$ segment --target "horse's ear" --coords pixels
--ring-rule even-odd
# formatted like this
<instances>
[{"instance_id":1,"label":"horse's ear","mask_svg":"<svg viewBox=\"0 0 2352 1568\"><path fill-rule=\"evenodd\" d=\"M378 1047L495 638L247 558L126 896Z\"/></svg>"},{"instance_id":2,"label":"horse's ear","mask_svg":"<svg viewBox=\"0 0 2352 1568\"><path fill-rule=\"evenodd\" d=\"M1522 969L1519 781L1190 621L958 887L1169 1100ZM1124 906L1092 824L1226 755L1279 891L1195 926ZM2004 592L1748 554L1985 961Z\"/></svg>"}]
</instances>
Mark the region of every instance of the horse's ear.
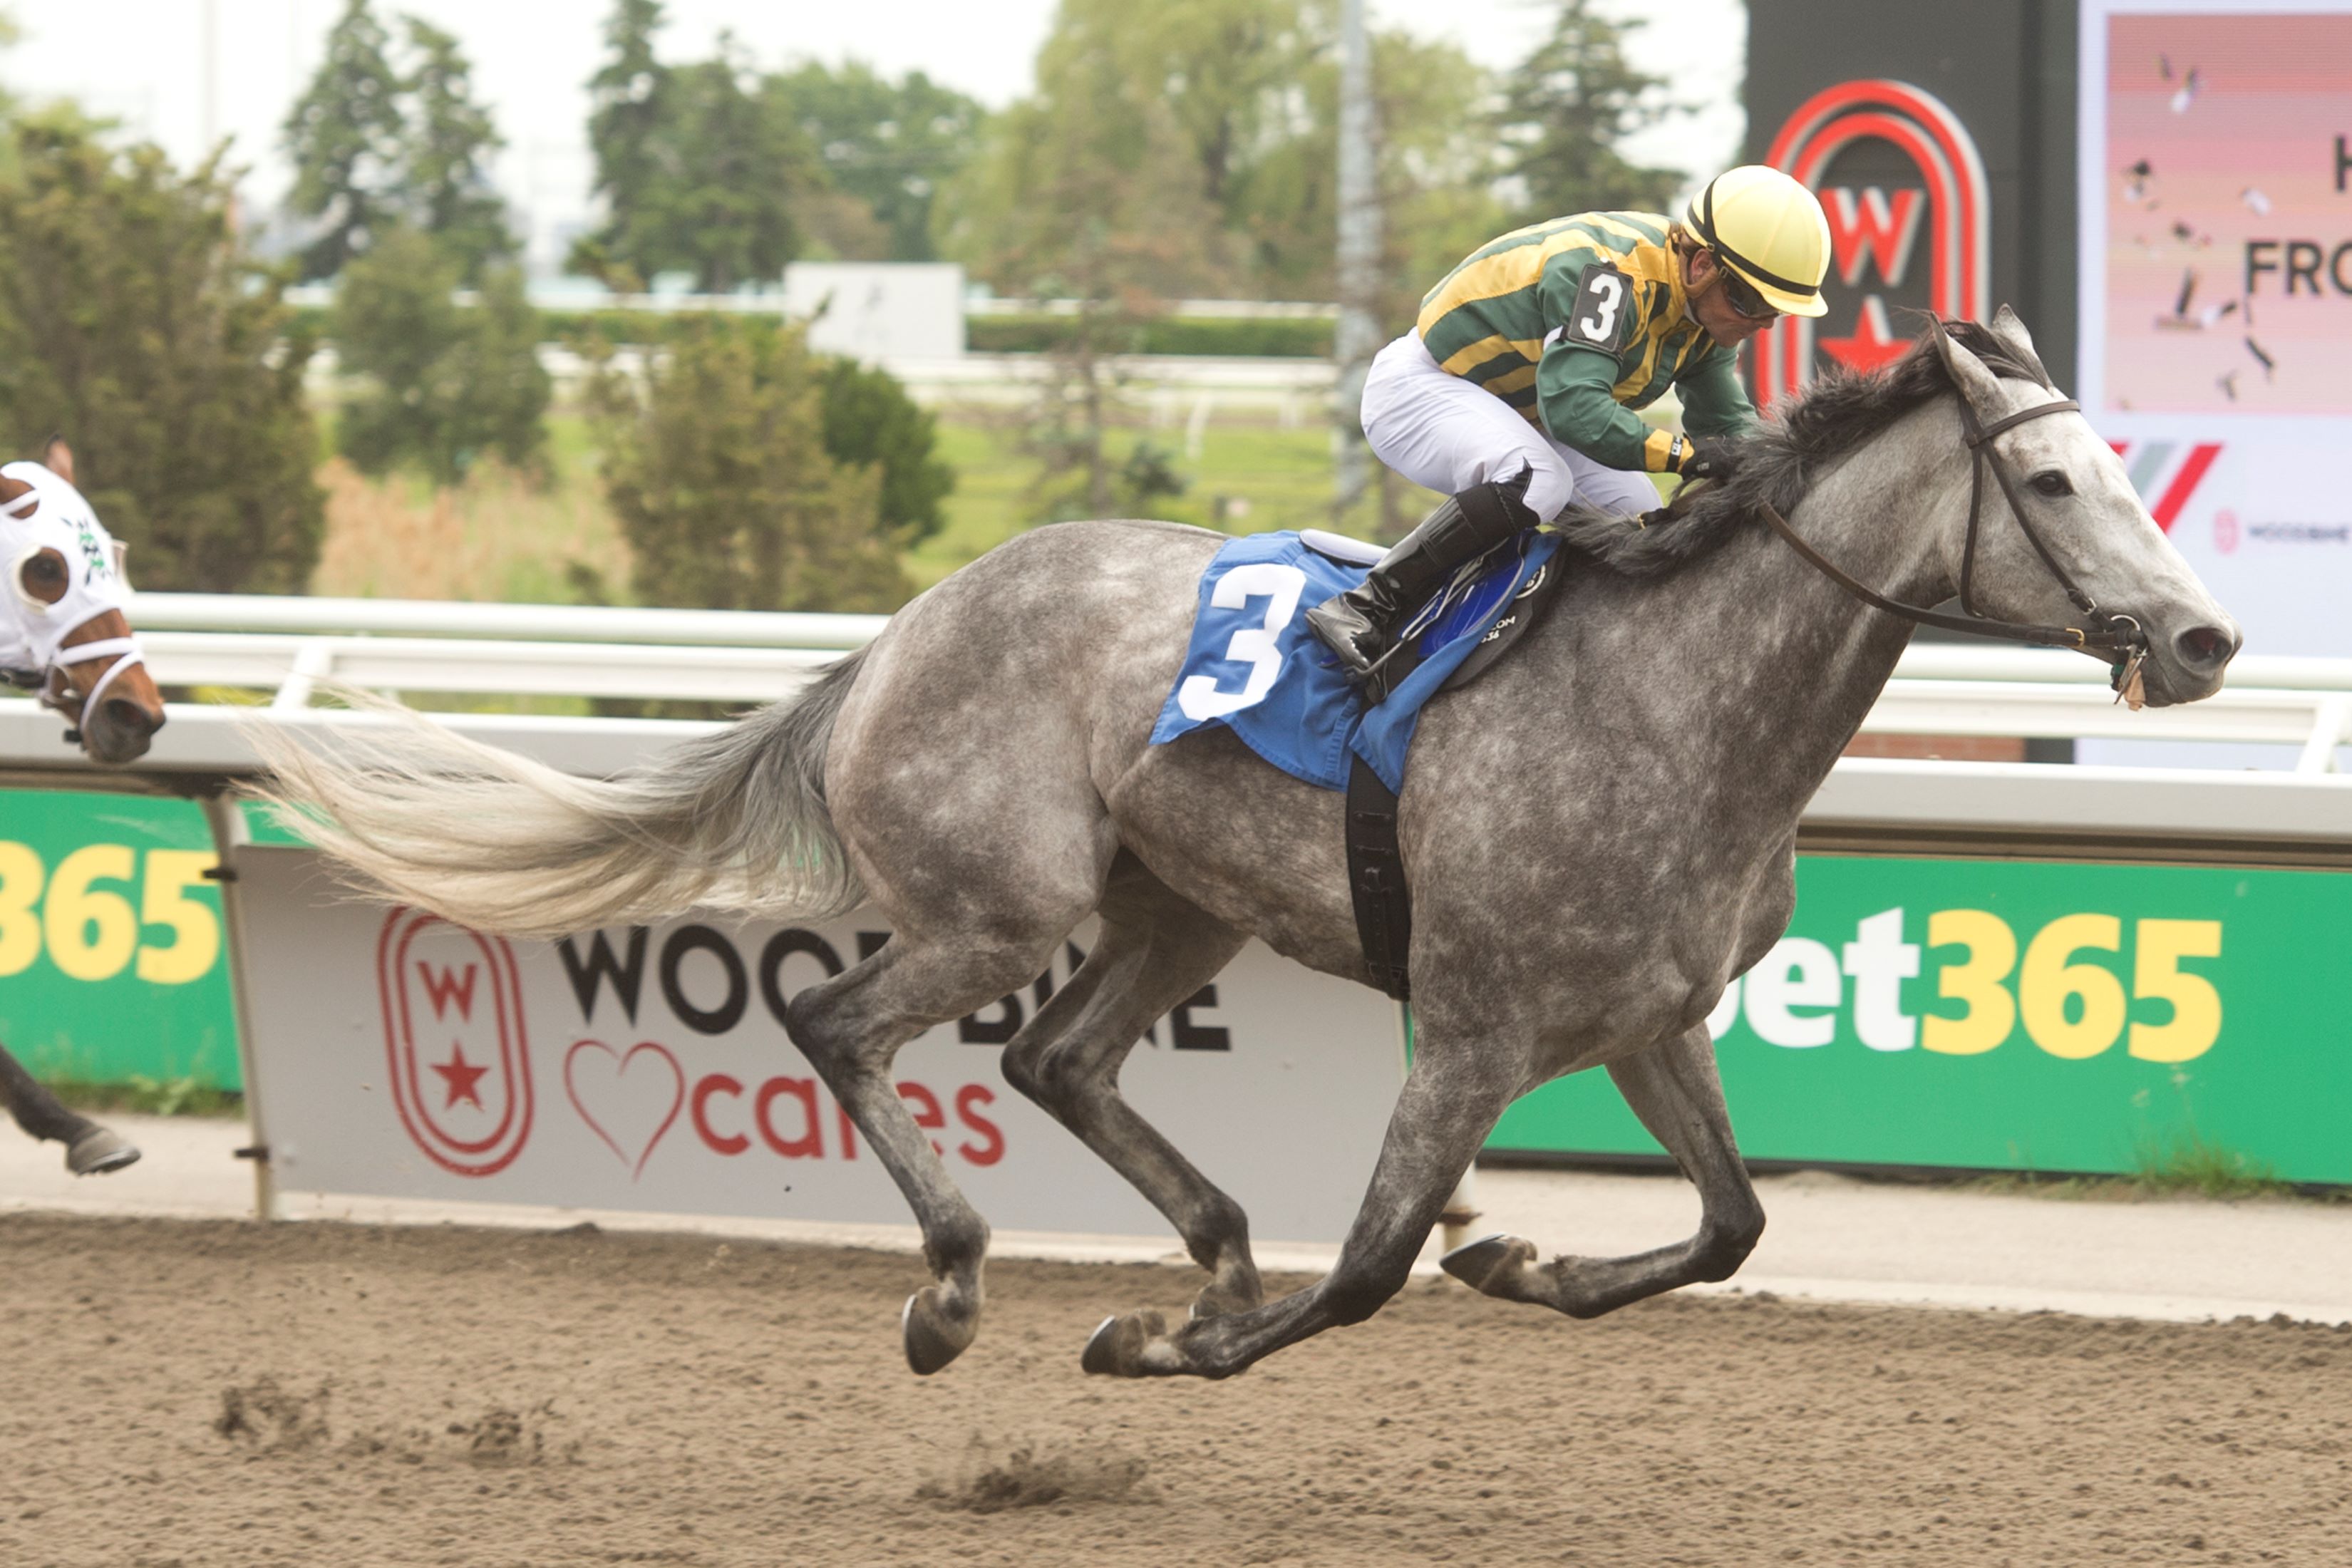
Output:
<instances>
[{"instance_id":1,"label":"horse's ear","mask_svg":"<svg viewBox=\"0 0 2352 1568\"><path fill-rule=\"evenodd\" d=\"M42 458L43 465L70 484L75 482L73 452L61 436L52 436L45 447Z\"/></svg>"},{"instance_id":2,"label":"horse's ear","mask_svg":"<svg viewBox=\"0 0 2352 1568\"><path fill-rule=\"evenodd\" d=\"M2004 303L1999 310L1990 328L1993 335L2021 361L2045 387L2053 387L2049 374L2040 360L2025 325L2011 307Z\"/></svg>"},{"instance_id":3,"label":"horse's ear","mask_svg":"<svg viewBox=\"0 0 2352 1568\"><path fill-rule=\"evenodd\" d=\"M1930 334L1950 377L1965 399L1981 413L1991 413L2001 406L1996 376L1973 352L1956 340L1945 329L1941 318L1931 318Z\"/></svg>"}]
</instances>

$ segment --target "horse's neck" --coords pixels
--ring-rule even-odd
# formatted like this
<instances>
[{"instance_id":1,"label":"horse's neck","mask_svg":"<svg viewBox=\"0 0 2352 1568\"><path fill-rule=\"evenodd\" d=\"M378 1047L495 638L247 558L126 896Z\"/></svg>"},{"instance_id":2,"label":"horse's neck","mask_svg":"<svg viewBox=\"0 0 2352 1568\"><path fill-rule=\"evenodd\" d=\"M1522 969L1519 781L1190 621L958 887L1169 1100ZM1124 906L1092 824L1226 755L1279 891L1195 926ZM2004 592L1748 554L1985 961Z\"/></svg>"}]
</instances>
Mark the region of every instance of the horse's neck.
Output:
<instances>
[{"instance_id":1,"label":"horse's neck","mask_svg":"<svg viewBox=\"0 0 2352 1568\"><path fill-rule=\"evenodd\" d=\"M1681 571L1636 589L1630 608L1653 655L1643 679L1675 682L1675 710L1696 722L1723 802L1737 799L1760 827L1795 817L1825 777L1881 691L1910 638L1912 624L1861 604L1814 568L1759 522ZM1789 520L1800 535L1860 581L1900 600L1931 604L1950 592L1937 540L1968 479L1957 421L1941 403L1905 418L1819 479Z\"/></svg>"}]
</instances>

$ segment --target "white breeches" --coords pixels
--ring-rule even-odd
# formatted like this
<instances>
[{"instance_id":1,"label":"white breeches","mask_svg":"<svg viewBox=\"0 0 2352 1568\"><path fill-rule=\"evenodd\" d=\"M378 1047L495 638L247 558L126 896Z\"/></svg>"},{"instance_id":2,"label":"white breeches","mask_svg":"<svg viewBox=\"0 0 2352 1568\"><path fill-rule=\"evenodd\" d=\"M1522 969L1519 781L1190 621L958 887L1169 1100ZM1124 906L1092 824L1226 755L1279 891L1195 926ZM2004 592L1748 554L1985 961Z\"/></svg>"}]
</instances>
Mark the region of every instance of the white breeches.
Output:
<instances>
[{"instance_id":1,"label":"white breeches","mask_svg":"<svg viewBox=\"0 0 2352 1568\"><path fill-rule=\"evenodd\" d=\"M1443 369L1424 348L1416 329L1396 339L1377 354L1367 376L1361 408L1361 426L1377 458L1398 473L1428 489L1453 496L1485 481L1508 479L1526 468L1531 472L1525 502L1541 521L1551 521L1574 499L1613 513L1640 513L1661 505L1657 490L1644 473L1615 470L1553 440L1499 398Z\"/></svg>"}]
</instances>

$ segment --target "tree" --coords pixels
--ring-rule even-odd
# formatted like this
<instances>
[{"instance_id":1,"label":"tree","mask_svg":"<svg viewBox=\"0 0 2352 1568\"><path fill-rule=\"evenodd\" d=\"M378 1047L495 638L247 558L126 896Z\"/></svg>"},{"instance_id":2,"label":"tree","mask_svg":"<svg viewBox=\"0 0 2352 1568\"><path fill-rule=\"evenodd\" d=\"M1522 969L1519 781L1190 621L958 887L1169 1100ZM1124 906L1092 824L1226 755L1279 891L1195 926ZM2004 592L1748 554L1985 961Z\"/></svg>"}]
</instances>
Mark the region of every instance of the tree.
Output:
<instances>
[{"instance_id":1,"label":"tree","mask_svg":"<svg viewBox=\"0 0 2352 1568\"><path fill-rule=\"evenodd\" d=\"M297 175L288 203L299 216L322 221L325 228L301 255L301 275L306 280L333 278L397 210L395 189L406 127L400 100L401 82L387 56L388 38L365 0L350 0L329 35L326 58L284 125L284 137Z\"/></svg>"},{"instance_id":2,"label":"tree","mask_svg":"<svg viewBox=\"0 0 2352 1568\"><path fill-rule=\"evenodd\" d=\"M912 71L895 84L856 61L835 68L812 62L767 79L762 89L772 109L814 153L818 169L833 192L856 204L873 226L874 256L851 255L837 242L834 248L852 259L931 260L938 256L931 233L931 213L938 187L963 165L985 112L978 102Z\"/></svg>"},{"instance_id":3,"label":"tree","mask_svg":"<svg viewBox=\"0 0 2352 1568\"><path fill-rule=\"evenodd\" d=\"M386 33L363 0L351 0L329 36L327 57L284 126L285 143L298 175L288 204L297 215L322 222L325 226L301 256L305 279L331 279L393 226L407 226L438 237L460 261L461 277L470 285L487 266L512 256L516 246L484 165L501 142L488 108L474 100L470 67L455 37L413 16L402 19L412 63L404 72L394 67Z\"/></svg>"},{"instance_id":4,"label":"tree","mask_svg":"<svg viewBox=\"0 0 2352 1568\"><path fill-rule=\"evenodd\" d=\"M534 467L541 460L551 382L536 357L539 320L524 295L520 271L510 265L493 266L483 274L477 303L462 308L453 299L464 261L425 233L404 227L391 231L344 273L331 324L344 372L363 380L341 414L337 445L363 471L377 473L412 462L442 484L458 481L480 456L492 453L518 468Z\"/></svg>"},{"instance_id":5,"label":"tree","mask_svg":"<svg viewBox=\"0 0 2352 1568\"><path fill-rule=\"evenodd\" d=\"M608 220L602 230L576 244L568 264L572 270L599 277L611 285L634 292L645 280L634 272L623 278L614 250L636 252L643 229L642 211L651 201L662 174L656 144L666 119L668 72L654 54L654 37L665 21L661 0L618 0L604 32L610 57L590 80L591 108L587 135L597 172L592 192L604 202Z\"/></svg>"},{"instance_id":6,"label":"tree","mask_svg":"<svg viewBox=\"0 0 2352 1568\"><path fill-rule=\"evenodd\" d=\"M1139 13L1120 0L1066 0L1038 62L1037 91L984 126L981 150L940 199L943 243L977 275L1008 290L1028 292L1076 270L1076 255L1090 244L1116 253L1119 286L1166 299L1233 292L1248 297L1328 300L1334 288L1338 89L1336 9L1326 0L1212 0ZM1392 246L1389 270L1400 306L1464 253L1506 226L1491 188L1496 179L1487 76L1456 47L1390 31L1375 36L1376 159Z\"/></svg>"},{"instance_id":7,"label":"tree","mask_svg":"<svg viewBox=\"0 0 2352 1568\"><path fill-rule=\"evenodd\" d=\"M590 382L589 397L604 451L606 491L635 559L634 588L639 602L665 605L772 610L891 611L912 594L897 559L908 531L881 518L881 468L838 464L824 448L823 361L808 352L801 329L765 330L716 315L682 319L663 353L650 357L641 377L632 378L606 363Z\"/></svg>"},{"instance_id":8,"label":"tree","mask_svg":"<svg viewBox=\"0 0 2352 1568\"><path fill-rule=\"evenodd\" d=\"M1508 171L1525 184L1530 218L1589 211L1661 209L1685 178L1683 171L1634 164L1618 150L1624 138L1685 110L1664 96L1666 79L1635 68L1624 56L1624 39L1643 23L1596 15L1593 0L1562 0L1551 33L1509 77L1499 123L1504 140L1513 150Z\"/></svg>"},{"instance_id":9,"label":"tree","mask_svg":"<svg viewBox=\"0 0 2352 1568\"><path fill-rule=\"evenodd\" d=\"M233 178L212 160L184 177L151 145L112 152L82 127L42 119L13 128L14 175L0 183L0 437L14 452L35 452L52 433L65 433L74 447L84 489L110 528L131 546L132 575L145 587L219 592L300 593L315 563L324 521L324 498L311 476L319 442L301 384L311 345L279 299L283 279L239 250L231 222Z\"/></svg>"},{"instance_id":10,"label":"tree","mask_svg":"<svg viewBox=\"0 0 2352 1568\"><path fill-rule=\"evenodd\" d=\"M663 18L656 0L620 0L605 35L614 55L592 79L590 140L597 163L596 190L606 201L607 223L575 247L569 265L616 287L640 286L664 271L687 270L700 292L721 292L777 279L803 242L793 217L794 197L820 183L808 147L784 117L772 111L744 55L730 36L722 34L714 58L685 66L663 66L652 54L652 39Z\"/></svg>"},{"instance_id":11,"label":"tree","mask_svg":"<svg viewBox=\"0 0 2352 1568\"><path fill-rule=\"evenodd\" d=\"M454 37L411 15L404 22L415 63L401 84L409 101L400 185L411 223L439 241L443 253L457 258L460 277L468 286L481 279L485 267L512 258L516 247L504 217L504 203L490 184L485 163L502 144L488 110L472 98L471 68Z\"/></svg>"},{"instance_id":12,"label":"tree","mask_svg":"<svg viewBox=\"0 0 2352 1568\"><path fill-rule=\"evenodd\" d=\"M936 457L936 419L909 397L898 379L879 368L866 368L848 359L835 359L822 374L822 433L825 450L838 464L879 468L878 515L880 525L912 544L933 535L945 524L941 502L956 485L956 470Z\"/></svg>"}]
</instances>

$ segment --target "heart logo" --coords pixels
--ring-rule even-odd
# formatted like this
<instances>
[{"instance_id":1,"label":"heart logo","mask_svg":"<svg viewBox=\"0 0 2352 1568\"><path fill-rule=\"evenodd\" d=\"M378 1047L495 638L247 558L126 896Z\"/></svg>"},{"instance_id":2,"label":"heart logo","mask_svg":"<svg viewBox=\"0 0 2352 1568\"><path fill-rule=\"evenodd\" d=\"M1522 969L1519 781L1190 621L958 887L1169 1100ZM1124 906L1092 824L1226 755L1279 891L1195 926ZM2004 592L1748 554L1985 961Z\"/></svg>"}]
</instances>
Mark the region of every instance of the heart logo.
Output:
<instances>
[{"instance_id":1,"label":"heart logo","mask_svg":"<svg viewBox=\"0 0 2352 1568\"><path fill-rule=\"evenodd\" d=\"M625 1055L599 1039L580 1039L570 1047L563 1063L566 1091L582 1120L632 1172L633 1181L638 1177L656 1145L678 1117L685 1099L685 1076L668 1048L650 1041L636 1043ZM642 1058L657 1065L661 1071L649 1070L633 1086L626 1083L632 1066Z\"/></svg>"}]
</instances>

